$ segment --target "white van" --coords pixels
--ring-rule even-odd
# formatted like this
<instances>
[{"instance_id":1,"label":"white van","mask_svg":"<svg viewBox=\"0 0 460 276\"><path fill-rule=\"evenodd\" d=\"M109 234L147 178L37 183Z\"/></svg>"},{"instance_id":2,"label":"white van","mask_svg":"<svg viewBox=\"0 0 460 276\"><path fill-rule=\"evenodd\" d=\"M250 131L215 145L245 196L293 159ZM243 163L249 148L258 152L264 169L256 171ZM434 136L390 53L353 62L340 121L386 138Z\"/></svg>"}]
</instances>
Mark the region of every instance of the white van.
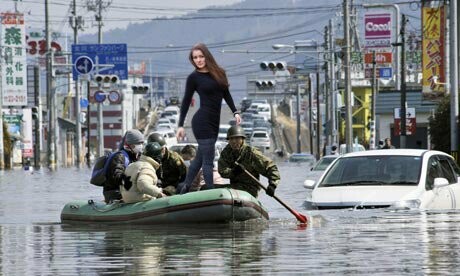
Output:
<instances>
[{"instance_id":1,"label":"white van","mask_svg":"<svg viewBox=\"0 0 460 276\"><path fill-rule=\"evenodd\" d=\"M262 115L265 119L267 121L271 120L271 108L269 104L259 104L258 103L257 108L258 115Z\"/></svg>"},{"instance_id":2,"label":"white van","mask_svg":"<svg viewBox=\"0 0 460 276\"><path fill-rule=\"evenodd\" d=\"M164 110L164 112L167 112L172 113L174 119L177 121L179 120L180 110L181 109L177 106L167 106Z\"/></svg>"}]
</instances>

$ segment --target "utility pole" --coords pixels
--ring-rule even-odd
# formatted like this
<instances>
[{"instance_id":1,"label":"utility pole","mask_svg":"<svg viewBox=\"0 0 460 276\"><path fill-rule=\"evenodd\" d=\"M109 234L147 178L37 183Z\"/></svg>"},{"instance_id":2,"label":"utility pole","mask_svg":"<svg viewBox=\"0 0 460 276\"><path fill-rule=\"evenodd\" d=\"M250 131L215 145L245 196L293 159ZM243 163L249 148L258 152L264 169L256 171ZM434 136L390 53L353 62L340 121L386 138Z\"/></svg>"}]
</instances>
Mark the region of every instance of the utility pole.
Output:
<instances>
[{"instance_id":1,"label":"utility pole","mask_svg":"<svg viewBox=\"0 0 460 276\"><path fill-rule=\"evenodd\" d=\"M345 50L344 61L345 83L345 105L346 109L345 120L345 137L347 148L347 152L353 152L353 134L352 123L351 86L350 61L350 39L349 16L349 0L344 0L343 12L344 16L344 28Z\"/></svg>"},{"instance_id":2,"label":"utility pole","mask_svg":"<svg viewBox=\"0 0 460 276\"><path fill-rule=\"evenodd\" d=\"M406 86L405 53L405 27L407 22L406 18L404 14L402 14L401 30L400 31L401 39L401 43L393 43L393 46L401 47L401 87L400 94L401 92L400 113L400 119L401 117L400 126L400 148L406 148Z\"/></svg>"},{"instance_id":3,"label":"utility pole","mask_svg":"<svg viewBox=\"0 0 460 276\"><path fill-rule=\"evenodd\" d=\"M332 143L338 143L337 134L337 121L336 117L337 113L337 92L335 66L335 54L334 31L334 27L332 23L332 18L329 21L329 47L331 55L330 56L330 74L331 96L332 96L331 101L331 125L332 139Z\"/></svg>"},{"instance_id":4,"label":"utility pole","mask_svg":"<svg viewBox=\"0 0 460 276\"><path fill-rule=\"evenodd\" d=\"M375 129L376 115L376 109L377 89L377 81L376 74L377 76L376 69L376 53L374 49L372 52L372 96L371 117L371 122L370 122L373 126L372 128L371 126L370 141L370 149L375 149L376 135Z\"/></svg>"},{"instance_id":5,"label":"utility pole","mask_svg":"<svg viewBox=\"0 0 460 276\"><path fill-rule=\"evenodd\" d=\"M98 44L102 44L102 28L103 24L102 17L102 11L111 5L111 1L106 3L102 0L95 0L95 3L92 3L92 1L88 1L88 10L92 11L96 11L95 19L98 24ZM98 136L97 134L99 144L98 145L98 156L102 156L104 153L104 136L103 113L103 107L101 103L98 103L97 106L98 128ZM97 69L99 71L99 65Z\"/></svg>"},{"instance_id":6,"label":"utility pole","mask_svg":"<svg viewBox=\"0 0 460 276\"><path fill-rule=\"evenodd\" d=\"M75 83L75 99L76 121L76 134L75 138L76 152L76 159L77 167L80 167L82 161L81 159L82 147L82 143L81 136L82 138L80 115L81 111L80 100L80 93L79 84L80 80L78 79ZM82 28L82 18L76 15L77 11L76 10L76 0L73 0L73 6L72 15L69 17L70 25L73 29L74 35L74 45L78 44L78 30ZM89 117L89 113L88 115L87 117Z\"/></svg>"},{"instance_id":7,"label":"utility pole","mask_svg":"<svg viewBox=\"0 0 460 276\"><path fill-rule=\"evenodd\" d=\"M310 87L308 103L309 107L308 109L309 111L309 131L310 135L309 139L310 145L310 153L313 154L314 154L313 147L313 128L312 109L312 97L313 89L311 85L311 73L309 77L310 79Z\"/></svg>"},{"instance_id":8,"label":"utility pole","mask_svg":"<svg viewBox=\"0 0 460 276\"><path fill-rule=\"evenodd\" d=\"M451 109L450 116L451 140L451 155L454 156L458 163L459 160L458 156L459 146L458 128L459 104L458 95L459 91L459 87L458 80L459 82L458 67L459 56L458 41L457 33L458 31L458 26L457 11L458 13L457 1L453 0L454 1L450 1L450 17L449 15L450 22L449 30L450 46L450 53L451 53L449 58L450 62L450 85L451 89L450 94L450 105Z\"/></svg>"},{"instance_id":9,"label":"utility pole","mask_svg":"<svg viewBox=\"0 0 460 276\"><path fill-rule=\"evenodd\" d=\"M34 103L37 108L37 117L34 121L35 125L35 133L34 156L34 167L36 168L40 168L41 156L41 131L42 113L40 95L39 96L40 88L40 75L39 70L40 72L40 68L38 65L34 67Z\"/></svg>"},{"instance_id":10,"label":"utility pole","mask_svg":"<svg viewBox=\"0 0 460 276\"><path fill-rule=\"evenodd\" d=\"M3 135L4 137L3 126L3 109L2 111L3 103L3 93L2 80L0 80L0 170L3 170L5 167L4 158L5 160L4 149L4 142ZM4 58L6 58L3 54L3 47L0 47L0 72L2 72L2 63Z\"/></svg>"},{"instance_id":11,"label":"utility pole","mask_svg":"<svg viewBox=\"0 0 460 276\"><path fill-rule=\"evenodd\" d=\"M297 89L296 98L296 107L297 111L296 118L296 123L297 149L297 153L301 153L301 133L300 128L301 130L300 113L300 84L297 84L296 91Z\"/></svg>"},{"instance_id":12,"label":"utility pole","mask_svg":"<svg viewBox=\"0 0 460 276\"><path fill-rule=\"evenodd\" d=\"M56 135L55 129L56 129L55 106L55 83L53 71L53 62L54 56L53 51L51 47L51 40L49 22L49 9L48 0L45 0L45 23L46 45L46 51L47 61L46 65L47 75L46 81L47 87L47 99L48 121L48 137L47 141L48 147L48 166L53 169L56 167L57 160L56 155Z\"/></svg>"},{"instance_id":13,"label":"utility pole","mask_svg":"<svg viewBox=\"0 0 460 276\"><path fill-rule=\"evenodd\" d=\"M325 132L326 138L326 145L331 145L331 129L330 125L331 121L330 120L331 116L330 115L331 111L330 98L331 100L330 94L331 94L329 74L330 51L329 50L329 26L326 26L325 29L324 36L325 64L324 68L325 84L324 88L325 88L324 94L325 98L325 116L326 128L324 132Z\"/></svg>"},{"instance_id":14,"label":"utility pole","mask_svg":"<svg viewBox=\"0 0 460 276\"><path fill-rule=\"evenodd\" d=\"M320 70L319 66L317 66L316 79L316 100L317 116L316 125L317 123L316 132L316 159L319 160L321 156L321 141L322 135L321 120L320 99L320 74L319 70Z\"/></svg>"}]
</instances>

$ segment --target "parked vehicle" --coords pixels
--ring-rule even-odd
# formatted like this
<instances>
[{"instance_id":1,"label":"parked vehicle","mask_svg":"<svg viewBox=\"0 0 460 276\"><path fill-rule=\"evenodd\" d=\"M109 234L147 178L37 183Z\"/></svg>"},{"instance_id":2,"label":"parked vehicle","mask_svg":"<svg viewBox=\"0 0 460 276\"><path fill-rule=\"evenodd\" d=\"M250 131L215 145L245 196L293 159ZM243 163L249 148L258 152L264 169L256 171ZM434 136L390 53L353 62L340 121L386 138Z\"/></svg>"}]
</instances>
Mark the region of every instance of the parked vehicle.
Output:
<instances>
[{"instance_id":1,"label":"parked vehicle","mask_svg":"<svg viewBox=\"0 0 460 276\"><path fill-rule=\"evenodd\" d=\"M164 137L167 146L171 146L177 144L178 142L174 131L165 129L161 129L151 132L154 133L158 133Z\"/></svg>"},{"instance_id":2,"label":"parked vehicle","mask_svg":"<svg viewBox=\"0 0 460 276\"><path fill-rule=\"evenodd\" d=\"M257 109L258 114L263 116L267 122L271 120L271 108L269 104L258 104Z\"/></svg>"},{"instance_id":3,"label":"parked vehicle","mask_svg":"<svg viewBox=\"0 0 460 276\"><path fill-rule=\"evenodd\" d=\"M243 112L250 107L252 100L250 99L243 99L241 102L241 112Z\"/></svg>"},{"instance_id":4,"label":"parked vehicle","mask_svg":"<svg viewBox=\"0 0 460 276\"><path fill-rule=\"evenodd\" d=\"M270 139L268 134L267 131L254 130L251 135L250 140L250 145L256 147L264 149L269 149L271 145L270 143Z\"/></svg>"},{"instance_id":5,"label":"parked vehicle","mask_svg":"<svg viewBox=\"0 0 460 276\"><path fill-rule=\"evenodd\" d=\"M307 153L294 153L290 155L288 160L289 162L298 163L307 163L311 166L313 166L315 164L316 160L315 156L313 154Z\"/></svg>"},{"instance_id":6,"label":"parked vehicle","mask_svg":"<svg viewBox=\"0 0 460 276\"><path fill-rule=\"evenodd\" d=\"M355 143L354 145L353 143L353 152L365 151L366 150L364 146L360 144ZM347 153L346 144L341 144L339 148L339 153L342 154L343 154Z\"/></svg>"},{"instance_id":7,"label":"parked vehicle","mask_svg":"<svg viewBox=\"0 0 460 276\"><path fill-rule=\"evenodd\" d=\"M316 181L320 178L327 168L333 161L339 157L339 155L328 155L321 157L317 163L311 168L310 172L307 173L307 179L311 179Z\"/></svg>"},{"instance_id":8,"label":"parked vehicle","mask_svg":"<svg viewBox=\"0 0 460 276\"><path fill-rule=\"evenodd\" d=\"M240 125L243 129L245 133L246 137L247 138L249 139L250 138L253 131L253 123L250 121L243 121Z\"/></svg>"},{"instance_id":9,"label":"parked vehicle","mask_svg":"<svg viewBox=\"0 0 460 276\"><path fill-rule=\"evenodd\" d=\"M217 140L220 141L227 141L227 132L231 125L227 124L221 124L219 127L218 137Z\"/></svg>"},{"instance_id":10,"label":"parked vehicle","mask_svg":"<svg viewBox=\"0 0 460 276\"><path fill-rule=\"evenodd\" d=\"M311 196L307 201L313 208L322 209L353 208L385 208L389 207L397 209L460 209L460 186L459 181L460 169L453 158L449 155L440 151L407 149L390 149L388 150L376 150L350 153L338 157L327 169L318 181L312 180L305 180L304 185L307 189L312 189Z\"/></svg>"}]
</instances>

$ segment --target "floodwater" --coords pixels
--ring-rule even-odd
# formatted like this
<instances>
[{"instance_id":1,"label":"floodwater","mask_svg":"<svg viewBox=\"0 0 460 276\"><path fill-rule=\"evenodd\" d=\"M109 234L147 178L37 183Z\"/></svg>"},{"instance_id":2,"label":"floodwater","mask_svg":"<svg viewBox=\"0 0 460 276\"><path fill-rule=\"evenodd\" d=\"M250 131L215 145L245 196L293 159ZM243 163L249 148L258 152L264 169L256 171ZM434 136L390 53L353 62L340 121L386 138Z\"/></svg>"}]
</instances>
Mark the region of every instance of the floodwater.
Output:
<instances>
[{"instance_id":1,"label":"floodwater","mask_svg":"<svg viewBox=\"0 0 460 276\"><path fill-rule=\"evenodd\" d=\"M218 225L102 226L73 226L60 224L60 211L66 202L79 199L102 199L100 188L88 184L90 171L86 169L60 169L55 172L49 172L45 169L34 173L19 170L0 172L0 275L163 275L167 274L182 275L284 275L288 274L319 275L329 274L350 275L422 275L426 274L443 275L459 275L460 212L423 212L417 211L397 212L385 210L350 210L316 211L306 210L304 202L306 190L301 186L308 169L304 165L283 163L278 163L283 178L276 194L294 209L308 216L310 222L307 227L300 226L292 215L273 199L263 195L259 197L269 211L271 218L267 223L263 221Z\"/></svg>"}]
</instances>

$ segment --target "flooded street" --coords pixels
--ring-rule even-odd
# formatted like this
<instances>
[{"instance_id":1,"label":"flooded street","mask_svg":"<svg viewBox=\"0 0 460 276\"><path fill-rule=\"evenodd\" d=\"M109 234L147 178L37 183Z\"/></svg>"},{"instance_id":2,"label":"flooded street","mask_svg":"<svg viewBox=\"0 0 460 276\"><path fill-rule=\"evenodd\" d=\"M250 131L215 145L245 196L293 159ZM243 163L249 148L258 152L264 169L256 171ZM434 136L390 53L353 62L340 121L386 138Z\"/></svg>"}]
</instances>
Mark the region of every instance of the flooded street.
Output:
<instances>
[{"instance_id":1,"label":"flooded street","mask_svg":"<svg viewBox=\"0 0 460 276\"><path fill-rule=\"evenodd\" d=\"M307 169L304 165L279 163L282 179L277 195L294 209L308 216L310 222L307 228L298 225L294 217L276 201L263 194L259 198L269 211L271 219L267 222L260 221L219 225L99 226L73 226L60 224L60 212L65 203L73 200L84 199L102 200L101 189L89 184L90 169L60 169L55 172L40 171L31 173L19 170L1 172L0 179L0 275L99 275L103 274L134 275L182 274L205 275L291 274L388 275L456 274L460 272L458 267L460 243L460 212L421 212L417 211L397 212L386 210L349 210L315 211L305 210L304 201L307 192L302 186Z\"/></svg>"}]
</instances>

